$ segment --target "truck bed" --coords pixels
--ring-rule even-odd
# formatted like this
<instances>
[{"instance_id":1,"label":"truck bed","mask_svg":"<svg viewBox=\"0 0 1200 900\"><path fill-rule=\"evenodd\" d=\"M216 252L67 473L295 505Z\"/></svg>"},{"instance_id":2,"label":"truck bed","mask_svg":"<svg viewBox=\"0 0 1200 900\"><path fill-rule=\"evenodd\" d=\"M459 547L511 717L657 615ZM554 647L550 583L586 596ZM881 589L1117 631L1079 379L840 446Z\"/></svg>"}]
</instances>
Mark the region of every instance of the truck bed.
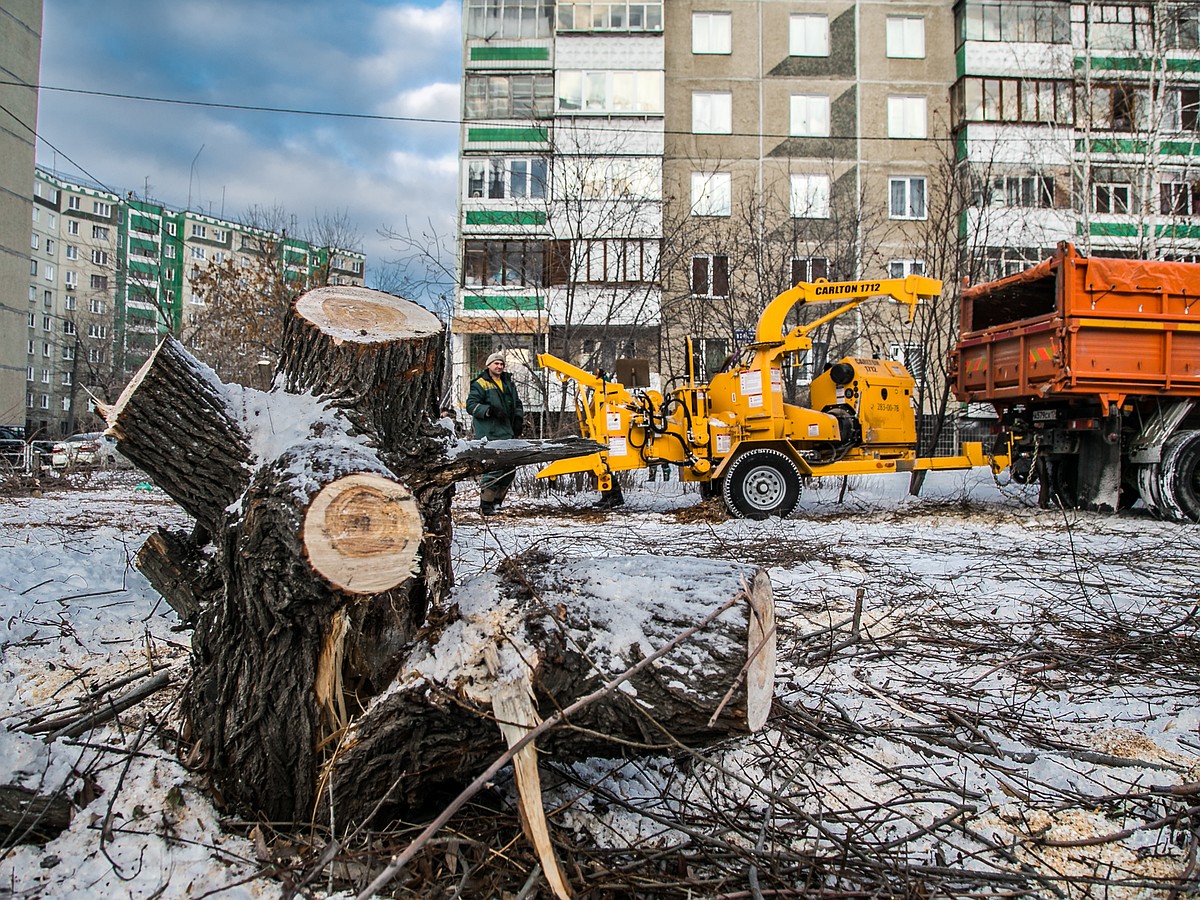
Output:
<instances>
[{"instance_id":1,"label":"truck bed","mask_svg":"<svg viewBox=\"0 0 1200 900\"><path fill-rule=\"evenodd\" d=\"M1075 395L1098 395L1115 401L1130 395L1200 396L1200 264L1081 257L1070 244L1062 244L1054 256L1023 273L964 290L961 301L960 340L953 354L955 393L962 401L1007 401Z\"/></svg>"}]
</instances>

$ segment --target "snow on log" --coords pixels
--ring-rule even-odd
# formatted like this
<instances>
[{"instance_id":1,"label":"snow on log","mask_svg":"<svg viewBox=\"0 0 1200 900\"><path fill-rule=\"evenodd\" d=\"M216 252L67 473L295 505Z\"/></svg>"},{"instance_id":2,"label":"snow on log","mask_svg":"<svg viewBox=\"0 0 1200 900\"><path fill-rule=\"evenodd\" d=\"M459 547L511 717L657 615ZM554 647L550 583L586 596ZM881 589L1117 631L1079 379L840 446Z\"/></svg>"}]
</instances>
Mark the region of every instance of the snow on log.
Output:
<instances>
[{"instance_id":1,"label":"snow on log","mask_svg":"<svg viewBox=\"0 0 1200 900\"><path fill-rule=\"evenodd\" d=\"M670 748L675 741L696 745L761 727L771 702L775 663L773 593L767 572L741 564L709 560L643 557L556 562L533 550L507 564L505 577L485 574L464 583L451 595L456 615L428 631L392 687L347 731L327 768L330 790L320 792L319 803L332 799L339 820L367 815L383 798L402 807L420 807L435 790L467 782L504 750L505 741L491 718L494 686L528 677L540 716L547 717L596 690L707 619L705 626L614 690L569 717L567 724L539 740L542 751L557 760L619 754L628 741Z\"/></svg>"},{"instance_id":2,"label":"snow on log","mask_svg":"<svg viewBox=\"0 0 1200 900\"><path fill-rule=\"evenodd\" d=\"M231 407L226 388L211 369L196 360L176 339L166 337L134 376L115 403L101 410L123 454L154 479L155 483L214 534L223 526L223 511L240 497L249 479L252 454L250 437Z\"/></svg>"},{"instance_id":3,"label":"snow on log","mask_svg":"<svg viewBox=\"0 0 1200 900\"><path fill-rule=\"evenodd\" d=\"M357 287L324 287L306 293L292 306L285 321L280 365L286 390L297 393L311 392L342 410L360 432L376 437L386 452L410 444L416 425L425 417L436 416L442 390L444 326L433 313L415 303L383 292Z\"/></svg>"}]
</instances>

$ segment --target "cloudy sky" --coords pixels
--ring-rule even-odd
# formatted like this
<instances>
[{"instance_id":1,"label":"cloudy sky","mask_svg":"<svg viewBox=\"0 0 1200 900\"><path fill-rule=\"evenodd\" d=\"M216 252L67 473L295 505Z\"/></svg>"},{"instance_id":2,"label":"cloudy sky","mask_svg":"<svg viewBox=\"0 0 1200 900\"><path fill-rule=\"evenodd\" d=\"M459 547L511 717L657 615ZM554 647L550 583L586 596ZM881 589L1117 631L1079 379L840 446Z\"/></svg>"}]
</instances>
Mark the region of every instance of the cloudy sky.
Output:
<instances>
[{"instance_id":1,"label":"cloudy sky","mask_svg":"<svg viewBox=\"0 0 1200 900\"><path fill-rule=\"evenodd\" d=\"M190 0L185 4L158 0L45 0L37 162L70 178L93 179L120 193L145 194L174 208L190 207L239 221L252 206L287 209L301 228L318 216L343 213L354 223L367 256L368 278L398 252L377 233L382 228L425 228L429 221L443 235L455 227L457 130L455 125L227 109L104 97L52 89L72 89L173 100L389 117L455 119L459 110L460 43L458 2L366 0Z\"/></svg>"}]
</instances>

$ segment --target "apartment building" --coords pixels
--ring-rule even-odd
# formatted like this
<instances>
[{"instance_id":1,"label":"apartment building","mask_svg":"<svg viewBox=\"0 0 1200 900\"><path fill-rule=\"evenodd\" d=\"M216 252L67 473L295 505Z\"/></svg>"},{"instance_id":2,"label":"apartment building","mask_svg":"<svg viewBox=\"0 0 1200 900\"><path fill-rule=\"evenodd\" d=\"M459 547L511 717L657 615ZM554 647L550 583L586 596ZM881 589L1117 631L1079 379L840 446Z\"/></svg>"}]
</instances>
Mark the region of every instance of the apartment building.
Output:
<instances>
[{"instance_id":1,"label":"apartment building","mask_svg":"<svg viewBox=\"0 0 1200 900\"><path fill-rule=\"evenodd\" d=\"M363 285L364 257L360 252L314 246L302 240L191 211L174 210L158 202L72 181L40 168L35 171L27 275L20 278L28 292L26 307L24 417L28 436L52 438L99 425L91 397L112 401L166 333L187 335L189 326L204 309L204 297L194 289L192 279L207 267L229 265L236 270L252 270L266 254L277 256L284 277L334 284Z\"/></svg>"},{"instance_id":2,"label":"apartment building","mask_svg":"<svg viewBox=\"0 0 1200 900\"><path fill-rule=\"evenodd\" d=\"M536 0L466 0L464 11L464 96L457 285L452 326L454 394L463 397L471 376L493 350L504 349L524 392L538 406L542 387L532 375L536 353L547 349L592 368L611 368L616 357L658 355L664 92L662 2L559 3Z\"/></svg>"},{"instance_id":3,"label":"apartment building","mask_svg":"<svg viewBox=\"0 0 1200 900\"><path fill-rule=\"evenodd\" d=\"M545 347L585 367L611 370L616 357L645 357L655 372L684 372L684 336L694 337L699 372L710 371L749 337L764 302L800 278L856 277L924 271L910 236L924 221L929 178L945 152L953 58L925 48L951 46L951 2L802 2L798 0L667 0L661 3L466 2L464 13L464 110L458 286L453 324L458 393L489 351L500 346L526 357Z\"/></svg>"},{"instance_id":4,"label":"apartment building","mask_svg":"<svg viewBox=\"0 0 1200 900\"><path fill-rule=\"evenodd\" d=\"M1011 274L1046 256L1060 240L1073 240L1088 254L1195 259L1200 247L1200 5L1193 2L968 2L955 6L956 81L953 90L953 129L963 173L970 179L972 198L962 233L982 278Z\"/></svg>"},{"instance_id":5,"label":"apartment building","mask_svg":"<svg viewBox=\"0 0 1200 900\"><path fill-rule=\"evenodd\" d=\"M788 369L789 384L801 385L829 359L853 352L903 360L923 385L927 361L944 360L953 336L956 285L1022 270L1068 239L1094 254L1195 259L1200 252L1200 3L1171 0L1111 2L939 0L666 0L660 5L466 1L462 211L455 319L459 384L493 347L549 348L583 366L609 368L615 356L646 356L657 373L686 372L685 335L693 338L693 368L707 376L749 340L767 300L799 280L895 277L922 272L947 281L944 297L911 321L881 303L814 334L814 352ZM819 311L801 308L790 322L812 321ZM610 301L580 304L578 298L605 291ZM600 196L625 198L601 215ZM524 206L510 194L527 184Z\"/></svg>"},{"instance_id":6,"label":"apartment building","mask_svg":"<svg viewBox=\"0 0 1200 900\"><path fill-rule=\"evenodd\" d=\"M0 82L0 107L5 111L0 117L0 426L22 426L25 420L26 376L26 272L30 265L30 228L31 200L28 189L34 171L38 97L41 42L43 0L7 0L0 7Z\"/></svg>"}]
</instances>

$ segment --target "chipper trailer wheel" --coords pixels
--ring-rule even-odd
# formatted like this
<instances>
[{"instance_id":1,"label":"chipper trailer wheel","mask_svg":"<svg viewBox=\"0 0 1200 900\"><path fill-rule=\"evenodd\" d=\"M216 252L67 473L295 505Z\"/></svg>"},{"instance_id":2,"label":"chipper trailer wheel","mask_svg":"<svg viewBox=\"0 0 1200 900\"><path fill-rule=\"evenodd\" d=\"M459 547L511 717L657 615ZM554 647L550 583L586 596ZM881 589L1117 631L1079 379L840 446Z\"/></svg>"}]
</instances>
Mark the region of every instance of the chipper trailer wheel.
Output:
<instances>
[{"instance_id":1,"label":"chipper trailer wheel","mask_svg":"<svg viewBox=\"0 0 1200 900\"><path fill-rule=\"evenodd\" d=\"M801 477L795 463L781 451L767 448L746 451L731 462L723 477L722 494L727 509L734 516L753 519L764 519L770 516L786 517L794 511L799 499L801 488Z\"/></svg>"}]
</instances>

